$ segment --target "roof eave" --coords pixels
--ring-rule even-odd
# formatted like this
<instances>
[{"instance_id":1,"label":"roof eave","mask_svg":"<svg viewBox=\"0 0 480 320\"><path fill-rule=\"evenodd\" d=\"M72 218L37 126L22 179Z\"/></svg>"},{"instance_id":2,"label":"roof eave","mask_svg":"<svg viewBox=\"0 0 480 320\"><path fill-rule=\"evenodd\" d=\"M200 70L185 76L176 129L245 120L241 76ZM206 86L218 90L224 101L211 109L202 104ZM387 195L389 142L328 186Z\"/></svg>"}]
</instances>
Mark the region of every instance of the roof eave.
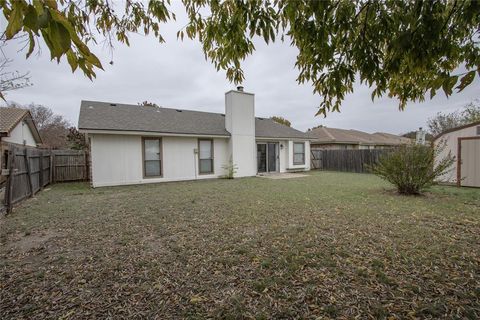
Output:
<instances>
[{"instance_id":1,"label":"roof eave","mask_svg":"<svg viewBox=\"0 0 480 320\"><path fill-rule=\"evenodd\" d=\"M449 133L464 129L474 126L480 125L480 121L476 121L469 124L464 125L452 128L444 131L433 138L433 141L435 141L442 136L448 133Z\"/></svg>"},{"instance_id":2,"label":"roof eave","mask_svg":"<svg viewBox=\"0 0 480 320\"><path fill-rule=\"evenodd\" d=\"M209 137L226 138L230 138L230 134L221 134L199 133L192 133L170 132L156 131L134 130L129 130L107 129L103 129L85 128L79 127L79 132L83 133L94 134L105 134L128 135L139 135L139 136L143 135L166 136L171 136L194 137Z\"/></svg>"}]
</instances>

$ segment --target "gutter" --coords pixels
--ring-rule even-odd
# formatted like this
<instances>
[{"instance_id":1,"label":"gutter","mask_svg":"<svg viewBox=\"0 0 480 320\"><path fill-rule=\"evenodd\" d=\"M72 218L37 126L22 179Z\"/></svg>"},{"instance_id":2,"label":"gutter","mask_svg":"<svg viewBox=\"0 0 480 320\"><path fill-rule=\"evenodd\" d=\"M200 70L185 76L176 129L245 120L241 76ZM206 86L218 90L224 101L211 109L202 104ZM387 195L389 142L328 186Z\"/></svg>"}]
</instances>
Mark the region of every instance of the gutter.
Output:
<instances>
[{"instance_id":1,"label":"gutter","mask_svg":"<svg viewBox=\"0 0 480 320\"><path fill-rule=\"evenodd\" d=\"M79 132L83 133L92 134L103 134L126 135L150 136L168 136L191 137L208 137L225 138L229 138L232 136L228 135L205 134L183 133L159 132L153 131L147 131L125 130L115 130L109 129L103 130L99 129L95 129L79 128Z\"/></svg>"}]
</instances>

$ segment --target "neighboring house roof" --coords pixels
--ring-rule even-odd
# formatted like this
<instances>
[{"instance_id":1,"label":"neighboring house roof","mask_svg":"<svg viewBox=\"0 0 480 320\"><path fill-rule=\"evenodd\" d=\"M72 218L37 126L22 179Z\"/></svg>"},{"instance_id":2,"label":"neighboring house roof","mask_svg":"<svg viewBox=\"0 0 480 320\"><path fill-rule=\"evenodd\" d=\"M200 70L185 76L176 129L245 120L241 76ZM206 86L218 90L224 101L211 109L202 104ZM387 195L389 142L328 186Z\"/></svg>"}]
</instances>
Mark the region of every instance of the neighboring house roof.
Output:
<instances>
[{"instance_id":1,"label":"neighboring house roof","mask_svg":"<svg viewBox=\"0 0 480 320\"><path fill-rule=\"evenodd\" d=\"M446 130L434 137L434 141L436 140L445 134L456 131L460 130L474 126L480 125L480 121L476 121L474 122L456 127Z\"/></svg>"},{"instance_id":2,"label":"neighboring house roof","mask_svg":"<svg viewBox=\"0 0 480 320\"><path fill-rule=\"evenodd\" d=\"M412 142L412 139L388 133L381 132L377 132L373 134L371 134L381 141L385 141L385 143L394 144L407 144Z\"/></svg>"},{"instance_id":3,"label":"neighboring house roof","mask_svg":"<svg viewBox=\"0 0 480 320\"><path fill-rule=\"evenodd\" d=\"M79 129L84 130L132 131L178 134L206 135L217 136L231 136L225 127L225 114L168 108L152 106L145 106L124 104L92 101L82 101L80 110L79 121ZM269 119L255 118L256 137L273 138L291 138L308 139L308 135L302 132L286 126L277 123Z\"/></svg>"},{"instance_id":4,"label":"neighboring house roof","mask_svg":"<svg viewBox=\"0 0 480 320\"><path fill-rule=\"evenodd\" d=\"M350 129L350 130L336 128L322 127L324 126L310 130L309 132L315 139L311 144L325 144L329 143L334 144L344 144L379 145L391 145L406 144L411 142L410 139L387 133L381 133L379 132L372 134L357 130Z\"/></svg>"},{"instance_id":5,"label":"neighboring house roof","mask_svg":"<svg viewBox=\"0 0 480 320\"><path fill-rule=\"evenodd\" d=\"M328 128L323 126L311 130L309 133L317 139L313 143L332 143L353 144L368 143L369 141L364 139L353 132L349 130L334 128Z\"/></svg>"},{"instance_id":6,"label":"neighboring house roof","mask_svg":"<svg viewBox=\"0 0 480 320\"><path fill-rule=\"evenodd\" d=\"M37 143L41 143L42 141L40 135L31 115L30 111L26 109L5 107L0 107L0 136L9 136L10 133L16 126L19 123L24 119L31 131L34 138Z\"/></svg>"}]
</instances>

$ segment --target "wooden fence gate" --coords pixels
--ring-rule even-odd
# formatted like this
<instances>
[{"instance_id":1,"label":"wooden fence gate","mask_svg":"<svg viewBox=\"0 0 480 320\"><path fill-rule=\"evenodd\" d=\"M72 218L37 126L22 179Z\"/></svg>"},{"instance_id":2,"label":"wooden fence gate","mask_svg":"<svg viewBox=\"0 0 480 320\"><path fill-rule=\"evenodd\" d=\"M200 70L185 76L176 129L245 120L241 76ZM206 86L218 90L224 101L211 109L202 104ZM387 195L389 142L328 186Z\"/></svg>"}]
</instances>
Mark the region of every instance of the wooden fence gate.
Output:
<instances>
[{"instance_id":1,"label":"wooden fence gate","mask_svg":"<svg viewBox=\"0 0 480 320\"><path fill-rule=\"evenodd\" d=\"M10 145L8 149L7 168L7 176L3 201L9 214L14 204L34 195L50 183L68 181L80 181L89 179L88 154L86 151L67 150L56 150L52 151L14 145Z\"/></svg>"},{"instance_id":2,"label":"wooden fence gate","mask_svg":"<svg viewBox=\"0 0 480 320\"><path fill-rule=\"evenodd\" d=\"M349 172L364 173L369 172L368 167L376 164L382 156L389 152L389 149L353 149L331 150L323 150L313 149L311 152L311 169Z\"/></svg>"}]
</instances>

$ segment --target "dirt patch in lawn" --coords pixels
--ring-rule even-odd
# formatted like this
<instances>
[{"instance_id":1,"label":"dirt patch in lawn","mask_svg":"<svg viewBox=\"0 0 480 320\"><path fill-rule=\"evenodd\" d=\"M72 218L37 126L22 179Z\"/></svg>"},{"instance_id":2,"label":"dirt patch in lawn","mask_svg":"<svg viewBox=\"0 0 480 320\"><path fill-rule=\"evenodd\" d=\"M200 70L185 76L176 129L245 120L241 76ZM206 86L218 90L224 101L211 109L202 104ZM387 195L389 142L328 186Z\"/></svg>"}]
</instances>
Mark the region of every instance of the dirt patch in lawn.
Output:
<instances>
[{"instance_id":1,"label":"dirt patch in lawn","mask_svg":"<svg viewBox=\"0 0 480 320\"><path fill-rule=\"evenodd\" d=\"M10 236L7 242L6 246L7 250L15 250L24 253L33 250L45 247L49 241L57 237L61 237L60 233L49 230L43 230L41 231L37 231L25 233L16 233Z\"/></svg>"}]
</instances>

